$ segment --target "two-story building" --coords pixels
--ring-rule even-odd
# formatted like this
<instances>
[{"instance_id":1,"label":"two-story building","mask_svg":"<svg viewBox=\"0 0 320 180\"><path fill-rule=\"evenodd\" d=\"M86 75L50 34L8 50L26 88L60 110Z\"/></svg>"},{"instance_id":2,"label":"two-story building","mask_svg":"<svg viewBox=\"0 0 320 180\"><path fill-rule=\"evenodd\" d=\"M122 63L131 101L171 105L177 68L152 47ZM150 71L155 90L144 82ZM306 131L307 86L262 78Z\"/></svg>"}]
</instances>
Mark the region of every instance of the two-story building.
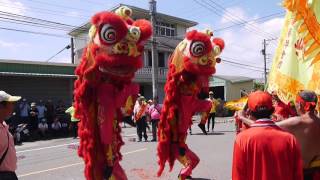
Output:
<instances>
[{"instance_id":1,"label":"two-story building","mask_svg":"<svg viewBox=\"0 0 320 180\"><path fill-rule=\"evenodd\" d=\"M168 15L161 13L157 13L156 18L156 24L155 28L157 45L158 75L158 93L160 101L164 98L164 85L166 80L166 76L168 69L168 59L170 55L174 50L178 43L183 39L187 29L193 26L197 25L197 22L192 21ZM149 99L152 98L152 74L151 43L147 41L143 57L144 67L137 72L134 81L140 84L140 93ZM73 30L69 34L74 38L74 44L75 52L74 54L75 64L79 64L82 54L83 50L87 43L88 39L88 32L91 25L89 21L82 26ZM121 6L126 6L132 9L132 19L150 19L150 15L148 10L133 6L121 4L109 10L114 11Z\"/></svg>"}]
</instances>

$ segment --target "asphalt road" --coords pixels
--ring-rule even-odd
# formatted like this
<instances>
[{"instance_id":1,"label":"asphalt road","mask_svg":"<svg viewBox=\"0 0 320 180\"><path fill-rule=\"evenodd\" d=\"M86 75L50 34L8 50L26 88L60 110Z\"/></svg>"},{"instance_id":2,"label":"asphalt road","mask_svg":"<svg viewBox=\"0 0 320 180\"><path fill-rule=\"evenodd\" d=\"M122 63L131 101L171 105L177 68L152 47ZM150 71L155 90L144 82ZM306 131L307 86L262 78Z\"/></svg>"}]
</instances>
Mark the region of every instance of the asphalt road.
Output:
<instances>
[{"instance_id":1,"label":"asphalt road","mask_svg":"<svg viewBox=\"0 0 320 180\"><path fill-rule=\"evenodd\" d=\"M19 179L24 180L84 180L83 171L84 166L82 160L77 155L76 151L78 144L78 139L66 138L64 139L59 139L26 143L21 146L16 146L18 159L18 167L17 172ZM231 174L232 148L235 135L233 123L216 123L215 132L206 136L202 134L196 123L193 125L193 135L189 135L187 141L189 146L200 158L200 163L193 172L193 178L200 180L231 180ZM123 128L123 133L125 144L122 148L122 152L124 156L121 163L127 174L129 180L153 179L166 180L176 179L181 167L180 163L176 161L173 172L168 172L168 167L160 178L156 177L157 166L156 147L156 142L136 142L132 141L136 138L136 128ZM151 139L151 133L148 138Z\"/></svg>"}]
</instances>

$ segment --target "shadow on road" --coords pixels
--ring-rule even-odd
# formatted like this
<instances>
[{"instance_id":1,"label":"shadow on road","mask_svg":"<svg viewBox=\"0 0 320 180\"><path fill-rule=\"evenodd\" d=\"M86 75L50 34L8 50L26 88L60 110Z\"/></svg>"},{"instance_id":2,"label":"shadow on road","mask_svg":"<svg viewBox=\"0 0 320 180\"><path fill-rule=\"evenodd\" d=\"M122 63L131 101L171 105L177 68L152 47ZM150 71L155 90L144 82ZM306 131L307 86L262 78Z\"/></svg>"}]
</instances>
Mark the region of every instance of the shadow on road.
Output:
<instances>
[{"instance_id":1,"label":"shadow on road","mask_svg":"<svg viewBox=\"0 0 320 180\"><path fill-rule=\"evenodd\" d=\"M224 135L226 133L220 132L212 132L214 133L210 132L206 135ZM194 133L191 135L205 135L204 133Z\"/></svg>"},{"instance_id":2,"label":"shadow on road","mask_svg":"<svg viewBox=\"0 0 320 180\"><path fill-rule=\"evenodd\" d=\"M226 130L224 131L216 131L219 132L236 132L233 130Z\"/></svg>"}]
</instances>

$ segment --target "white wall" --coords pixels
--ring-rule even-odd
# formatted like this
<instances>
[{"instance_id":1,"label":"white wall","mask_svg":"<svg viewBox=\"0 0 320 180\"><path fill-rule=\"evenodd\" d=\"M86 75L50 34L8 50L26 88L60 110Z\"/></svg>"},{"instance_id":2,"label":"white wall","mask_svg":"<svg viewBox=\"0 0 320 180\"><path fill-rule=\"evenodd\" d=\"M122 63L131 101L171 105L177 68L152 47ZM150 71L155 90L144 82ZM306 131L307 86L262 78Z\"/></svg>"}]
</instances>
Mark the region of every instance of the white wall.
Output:
<instances>
[{"instance_id":1,"label":"white wall","mask_svg":"<svg viewBox=\"0 0 320 180\"><path fill-rule=\"evenodd\" d=\"M177 31L177 35L179 38L183 38L184 34L185 36L186 31L186 27L182 26L177 24L176 31Z\"/></svg>"},{"instance_id":2,"label":"white wall","mask_svg":"<svg viewBox=\"0 0 320 180\"><path fill-rule=\"evenodd\" d=\"M89 37L88 39L88 34L86 33L82 33L82 34L76 37L74 37L74 42L75 50L81 49L85 47L87 44Z\"/></svg>"}]
</instances>

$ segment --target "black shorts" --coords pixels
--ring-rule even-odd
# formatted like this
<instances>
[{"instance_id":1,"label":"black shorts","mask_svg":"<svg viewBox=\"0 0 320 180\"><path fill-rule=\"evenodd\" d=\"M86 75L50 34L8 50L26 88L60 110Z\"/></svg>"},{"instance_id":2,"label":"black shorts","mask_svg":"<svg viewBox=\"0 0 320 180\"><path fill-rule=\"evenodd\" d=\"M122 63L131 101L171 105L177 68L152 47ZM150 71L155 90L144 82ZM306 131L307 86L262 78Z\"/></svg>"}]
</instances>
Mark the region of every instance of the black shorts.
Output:
<instances>
[{"instance_id":1,"label":"black shorts","mask_svg":"<svg viewBox=\"0 0 320 180\"><path fill-rule=\"evenodd\" d=\"M0 171L0 180L18 180L17 176L16 176L15 172L5 171Z\"/></svg>"},{"instance_id":2,"label":"black shorts","mask_svg":"<svg viewBox=\"0 0 320 180\"><path fill-rule=\"evenodd\" d=\"M305 169L303 170L304 176L304 180L314 180L315 176L316 176L320 177L320 167L314 167L316 168L311 168Z\"/></svg>"}]
</instances>

